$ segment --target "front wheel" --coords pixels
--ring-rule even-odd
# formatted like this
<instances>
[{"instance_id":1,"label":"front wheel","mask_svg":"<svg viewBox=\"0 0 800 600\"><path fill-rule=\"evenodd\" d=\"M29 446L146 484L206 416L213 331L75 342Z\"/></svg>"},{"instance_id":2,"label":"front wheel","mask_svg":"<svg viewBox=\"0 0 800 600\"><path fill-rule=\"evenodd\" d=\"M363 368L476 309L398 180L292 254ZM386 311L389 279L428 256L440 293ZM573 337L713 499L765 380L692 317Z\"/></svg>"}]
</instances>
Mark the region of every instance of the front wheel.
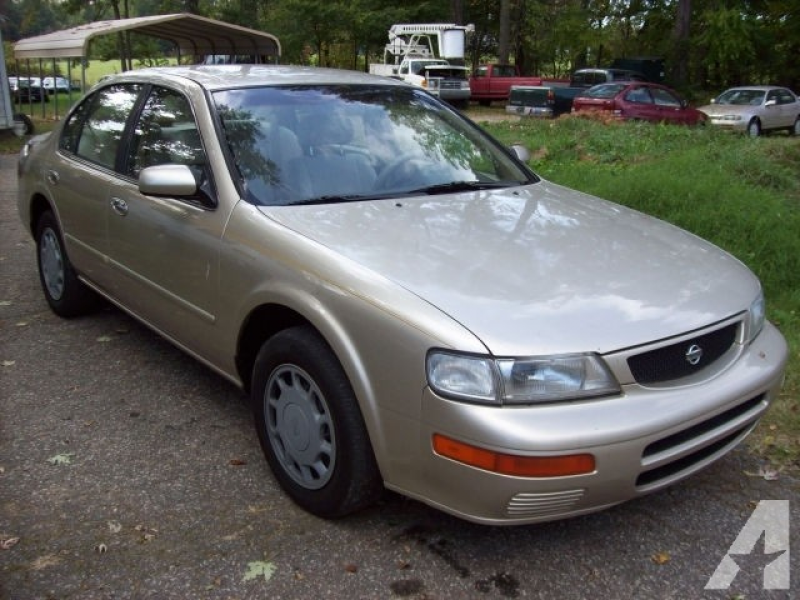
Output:
<instances>
[{"instance_id":1,"label":"front wheel","mask_svg":"<svg viewBox=\"0 0 800 600\"><path fill-rule=\"evenodd\" d=\"M747 130L749 137L758 137L761 133L761 125L758 119L754 118L749 122Z\"/></svg>"},{"instance_id":2,"label":"front wheel","mask_svg":"<svg viewBox=\"0 0 800 600\"><path fill-rule=\"evenodd\" d=\"M795 121L792 130L792 134L795 136L800 136L800 116L798 116Z\"/></svg>"},{"instance_id":3,"label":"front wheel","mask_svg":"<svg viewBox=\"0 0 800 600\"><path fill-rule=\"evenodd\" d=\"M63 317L75 317L90 312L99 306L99 297L79 280L68 258L57 222L52 212L46 211L38 220L36 229L37 259L40 280L45 297L53 312Z\"/></svg>"},{"instance_id":4,"label":"front wheel","mask_svg":"<svg viewBox=\"0 0 800 600\"><path fill-rule=\"evenodd\" d=\"M276 334L262 346L255 362L251 395L256 428L264 454L278 482L293 500L308 512L324 518L337 518L356 511L375 502L383 490L382 481L358 404L347 377L327 343L309 327L294 327Z\"/></svg>"}]
</instances>

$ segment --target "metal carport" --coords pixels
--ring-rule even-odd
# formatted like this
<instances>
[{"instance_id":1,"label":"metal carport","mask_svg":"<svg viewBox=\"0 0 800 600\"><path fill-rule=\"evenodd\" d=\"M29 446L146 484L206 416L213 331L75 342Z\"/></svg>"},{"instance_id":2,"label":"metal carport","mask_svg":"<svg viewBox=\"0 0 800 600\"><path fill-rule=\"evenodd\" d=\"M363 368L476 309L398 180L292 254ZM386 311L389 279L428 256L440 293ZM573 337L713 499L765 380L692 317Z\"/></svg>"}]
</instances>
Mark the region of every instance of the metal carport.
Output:
<instances>
[{"instance_id":1,"label":"metal carport","mask_svg":"<svg viewBox=\"0 0 800 600\"><path fill-rule=\"evenodd\" d=\"M270 34L188 13L140 17L125 19L99 21L51 33L20 40L14 46L15 59L70 58L85 58L92 38L122 31L131 31L172 42L177 47L178 55L252 55L269 57L273 62L278 60L281 48L278 39Z\"/></svg>"},{"instance_id":2,"label":"metal carport","mask_svg":"<svg viewBox=\"0 0 800 600\"><path fill-rule=\"evenodd\" d=\"M52 75L56 75L55 60L68 59L68 71L71 71L70 61L76 59L81 65L85 64L91 40L96 37L126 31L130 31L168 41L175 45L179 61L182 56L229 55L257 56L256 62L278 62L281 50L279 39L271 34L188 13L173 14L98 21L38 36L22 39L14 44L14 56L16 60L39 60L39 76L44 74L42 59L52 59ZM81 70L82 89L86 88L85 69ZM46 111L42 102L42 115ZM28 68L28 74L32 73L32 69Z\"/></svg>"}]
</instances>

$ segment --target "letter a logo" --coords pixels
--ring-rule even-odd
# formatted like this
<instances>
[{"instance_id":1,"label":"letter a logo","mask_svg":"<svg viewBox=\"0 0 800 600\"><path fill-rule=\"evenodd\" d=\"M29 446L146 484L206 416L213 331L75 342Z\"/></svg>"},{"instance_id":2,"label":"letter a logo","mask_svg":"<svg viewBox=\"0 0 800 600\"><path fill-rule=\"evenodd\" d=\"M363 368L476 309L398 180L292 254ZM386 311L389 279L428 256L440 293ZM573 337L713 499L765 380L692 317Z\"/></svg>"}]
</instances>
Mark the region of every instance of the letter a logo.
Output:
<instances>
[{"instance_id":1,"label":"letter a logo","mask_svg":"<svg viewBox=\"0 0 800 600\"><path fill-rule=\"evenodd\" d=\"M777 589L788 590L790 586L789 500L761 500L718 565L704 589L728 589L741 569L732 556L753 554L763 534L763 560L766 564L763 568L763 589Z\"/></svg>"}]
</instances>

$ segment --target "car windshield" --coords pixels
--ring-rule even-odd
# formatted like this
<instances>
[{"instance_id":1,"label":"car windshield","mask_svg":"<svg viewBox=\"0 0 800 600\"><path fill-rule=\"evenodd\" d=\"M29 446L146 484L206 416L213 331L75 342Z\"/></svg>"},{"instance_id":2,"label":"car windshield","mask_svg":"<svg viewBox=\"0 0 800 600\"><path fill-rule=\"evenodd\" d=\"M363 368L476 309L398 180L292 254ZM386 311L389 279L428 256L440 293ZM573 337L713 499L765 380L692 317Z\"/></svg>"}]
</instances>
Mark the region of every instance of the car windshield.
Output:
<instances>
[{"instance_id":1,"label":"car windshield","mask_svg":"<svg viewBox=\"0 0 800 600\"><path fill-rule=\"evenodd\" d=\"M725 92L717 98L716 103L726 105L758 105L762 104L765 94L763 90L743 89L733 89Z\"/></svg>"},{"instance_id":2,"label":"car windshield","mask_svg":"<svg viewBox=\"0 0 800 600\"><path fill-rule=\"evenodd\" d=\"M249 201L261 205L279 205L340 202L418 194L438 194L469 190L520 185L536 181L536 177L500 146L468 121L422 92L410 88L373 86L289 86L234 89L214 93L214 101L228 147Z\"/></svg>"}]
</instances>

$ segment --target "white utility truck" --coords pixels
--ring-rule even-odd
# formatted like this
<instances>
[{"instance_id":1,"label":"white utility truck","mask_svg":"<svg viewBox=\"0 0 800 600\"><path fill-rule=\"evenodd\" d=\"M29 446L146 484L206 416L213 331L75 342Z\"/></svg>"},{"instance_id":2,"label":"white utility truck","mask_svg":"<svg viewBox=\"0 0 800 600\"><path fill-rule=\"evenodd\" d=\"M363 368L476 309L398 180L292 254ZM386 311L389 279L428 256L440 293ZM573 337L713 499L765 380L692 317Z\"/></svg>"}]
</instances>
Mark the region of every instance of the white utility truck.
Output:
<instances>
[{"instance_id":1,"label":"white utility truck","mask_svg":"<svg viewBox=\"0 0 800 600\"><path fill-rule=\"evenodd\" d=\"M410 83L424 88L448 102L457 106L467 106L470 96L468 69L463 65L466 32L474 31L474 25L438 24L394 24L389 31L389 41L384 48L384 63L370 64L370 73L402 79Z\"/></svg>"}]
</instances>

